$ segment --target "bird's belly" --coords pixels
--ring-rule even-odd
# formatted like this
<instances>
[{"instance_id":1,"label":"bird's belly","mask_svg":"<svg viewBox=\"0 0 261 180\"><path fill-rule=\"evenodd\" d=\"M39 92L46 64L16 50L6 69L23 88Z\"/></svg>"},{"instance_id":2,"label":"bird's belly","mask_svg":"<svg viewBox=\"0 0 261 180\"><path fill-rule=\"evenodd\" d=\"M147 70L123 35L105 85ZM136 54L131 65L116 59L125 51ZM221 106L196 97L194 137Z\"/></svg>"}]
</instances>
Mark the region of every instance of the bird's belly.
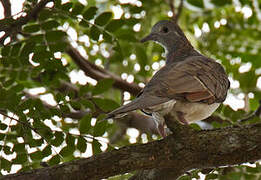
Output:
<instances>
[{"instance_id":1,"label":"bird's belly","mask_svg":"<svg viewBox=\"0 0 261 180\"><path fill-rule=\"evenodd\" d=\"M174 106L173 109L174 112L182 112L184 115L184 119L189 123L193 123L191 122L202 120L208 117L219 107L220 103L207 104L201 103L197 103L185 102L177 101Z\"/></svg>"}]
</instances>

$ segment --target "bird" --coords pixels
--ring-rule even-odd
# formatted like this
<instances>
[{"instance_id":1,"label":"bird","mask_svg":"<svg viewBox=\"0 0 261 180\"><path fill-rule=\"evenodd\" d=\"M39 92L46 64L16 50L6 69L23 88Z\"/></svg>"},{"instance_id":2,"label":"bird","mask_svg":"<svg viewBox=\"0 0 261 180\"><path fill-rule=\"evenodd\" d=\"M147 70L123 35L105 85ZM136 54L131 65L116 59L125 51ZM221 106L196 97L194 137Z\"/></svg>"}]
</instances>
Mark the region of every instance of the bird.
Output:
<instances>
[{"instance_id":1,"label":"bird","mask_svg":"<svg viewBox=\"0 0 261 180\"><path fill-rule=\"evenodd\" d=\"M107 119L121 116L129 112L139 109L146 113L150 113L157 124L159 134L164 138L166 134L164 116L169 113L173 114L176 120L185 125L197 121L202 120L210 116L226 98L230 83L227 75L222 65L214 60L201 54L201 53L195 50L177 23L167 20L161 20L152 27L150 34L143 38L140 42L154 41L164 47L166 54L166 64L158 71L154 75L135 99L129 103L118 108L107 114Z\"/></svg>"}]
</instances>

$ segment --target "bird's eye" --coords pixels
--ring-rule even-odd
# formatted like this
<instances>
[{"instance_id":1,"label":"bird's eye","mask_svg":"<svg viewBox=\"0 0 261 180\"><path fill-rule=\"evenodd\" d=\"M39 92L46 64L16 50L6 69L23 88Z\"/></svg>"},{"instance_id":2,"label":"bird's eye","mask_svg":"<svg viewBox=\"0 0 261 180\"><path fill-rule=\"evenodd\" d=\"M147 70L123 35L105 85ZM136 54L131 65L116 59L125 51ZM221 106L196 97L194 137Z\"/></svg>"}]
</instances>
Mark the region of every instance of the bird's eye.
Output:
<instances>
[{"instance_id":1,"label":"bird's eye","mask_svg":"<svg viewBox=\"0 0 261 180\"><path fill-rule=\"evenodd\" d=\"M170 30L166 27L163 27L162 30L163 33L168 33L169 31Z\"/></svg>"}]
</instances>

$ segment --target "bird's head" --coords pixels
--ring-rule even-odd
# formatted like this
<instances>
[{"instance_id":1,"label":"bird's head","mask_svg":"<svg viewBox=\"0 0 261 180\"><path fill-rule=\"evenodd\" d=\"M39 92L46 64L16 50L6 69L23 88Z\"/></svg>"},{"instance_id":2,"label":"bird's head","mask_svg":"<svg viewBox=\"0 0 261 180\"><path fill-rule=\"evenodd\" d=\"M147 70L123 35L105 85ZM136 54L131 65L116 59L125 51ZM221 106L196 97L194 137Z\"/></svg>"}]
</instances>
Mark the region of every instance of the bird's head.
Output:
<instances>
[{"instance_id":1,"label":"bird's head","mask_svg":"<svg viewBox=\"0 0 261 180\"><path fill-rule=\"evenodd\" d=\"M171 21L166 20L162 20L158 22L153 26L150 34L142 39L141 42L154 41L164 46L167 51L171 51L172 49L177 47L181 41L187 41L187 40L184 34L177 24Z\"/></svg>"}]
</instances>

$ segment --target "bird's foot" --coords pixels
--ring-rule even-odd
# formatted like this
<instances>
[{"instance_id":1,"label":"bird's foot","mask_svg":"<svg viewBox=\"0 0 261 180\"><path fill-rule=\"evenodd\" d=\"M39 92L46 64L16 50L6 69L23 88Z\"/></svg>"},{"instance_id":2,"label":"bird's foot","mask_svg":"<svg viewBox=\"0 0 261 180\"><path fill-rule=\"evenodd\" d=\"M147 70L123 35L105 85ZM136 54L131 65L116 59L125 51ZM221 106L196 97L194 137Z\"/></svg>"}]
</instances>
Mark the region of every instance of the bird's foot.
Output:
<instances>
[{"instance_id":1,"label":"bird's foot","mask_svg":"<svg viewBox=\"0 0 261 180\"><path fill-rule=\"evenodd\" d=\"M185 125L189 125L189 123L185 120L184 115L184 113L182 112L177 112L177 118L178 116L177 120L183 124Z\"/></svg>"},{"instance_id":2,"label":"bird's foot","mask_svg":"<svg viewBox=\"0 0 261 180\"><path fill-rule=\"evenodd\" d=\"M158 127L158 131L160 135L164 138L167 136L164 126L164 124L159 124Z\"/></svg>"}]
</instances>

